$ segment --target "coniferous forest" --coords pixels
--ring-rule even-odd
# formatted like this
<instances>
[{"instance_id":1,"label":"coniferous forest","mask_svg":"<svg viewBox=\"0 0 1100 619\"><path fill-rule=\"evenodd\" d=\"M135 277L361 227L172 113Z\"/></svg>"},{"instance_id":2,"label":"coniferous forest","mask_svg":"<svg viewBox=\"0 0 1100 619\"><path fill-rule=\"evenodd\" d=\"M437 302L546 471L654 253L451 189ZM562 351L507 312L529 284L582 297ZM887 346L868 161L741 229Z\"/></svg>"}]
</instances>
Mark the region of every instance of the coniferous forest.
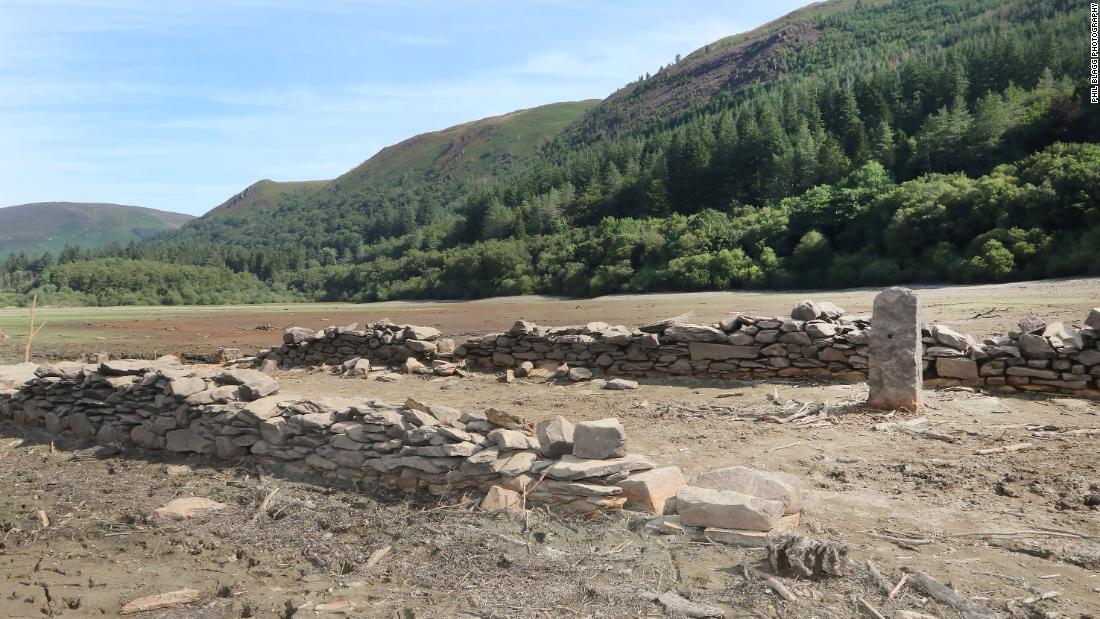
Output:
<instances>
[{"instance_id":1,"label":"coniferous forest","mask_svg":"<svg viewBox=\"0 0 1100 619\"><path fill-rule=\"evenodd\" d=\"M794 14L755 33L716 42L633 82L586 112L531 156L516 157L490 175L456 179L419 175L356 183L340 179L313 191L283 192L271 207L210 214L152 240L98 248L67 247L58 254L11 254L0 263L0 303L25 303L34 293L50 304L203 304L314 300L364 301L415 298L463 298L535 293L583 296L623 292L757 288L842 287L910 282L991 282L1100 273L1100 107L1087 100L1087 3L1068 0L862 0L828 2L822 10ZM733 58L726 80L710 93L693 85L713 57ZM656 104L670 92L680 93L676 106ZM746 53L720 56L739 44Z\"/></svg>"}]
</instances>

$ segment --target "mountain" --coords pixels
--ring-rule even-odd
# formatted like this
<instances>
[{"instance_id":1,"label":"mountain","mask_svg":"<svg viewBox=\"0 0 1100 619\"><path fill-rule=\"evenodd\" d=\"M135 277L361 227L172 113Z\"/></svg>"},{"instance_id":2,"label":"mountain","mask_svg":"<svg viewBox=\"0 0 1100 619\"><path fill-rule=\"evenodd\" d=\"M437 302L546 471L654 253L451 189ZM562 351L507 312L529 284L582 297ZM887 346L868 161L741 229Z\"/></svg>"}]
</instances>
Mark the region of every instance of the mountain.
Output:
<instances>
[{"instance_id":1,"label":"mountain","mask_svg":"<svg viewBox=\"0 0 1100 619\"><path fill-rule=\"evenodd\" d=\"M815 46L821 41L824 26L820 20L828 16L870 4L872 0L836 0L815 3L747 32L725 37L691 53L658 71L650 77L634 82L612 94L589 112L569 130L574 137L587 140L636 130L655 120L665 120L682 114L724 92L734 92L748 85L772 81L795 68L792 63L801 53Z\"/></svg>"},{"instance_id":2,"label":"mountain","mask_svg":"<svg viewBox=\"0 0 1100 619\"><path fill-rule=\"evenodd\" d=\"M598 103L594 100L556 103L465 123L438 131L418 135L383 149L360 165L331 181L280 182L261 180L212 210L204 217L211 219L252 210L271 208L313 195L324 194L333 198L367 189L411 185L438 187L455 186L468 181L487 181L516 161L532 156L548 141Z\"/></svg>"},{"instance_id":3,"label":"mountain","mask_svg":"<svg viewBox=\"0 0 1100 619\"><path fill-rule=\"evenodd\" d=\"M874 286L911 282L987 282L1100 273L1100 106L1089 104L1086 60L1076 43L1087 38L1087 7L1076 0L833 0L817 3L748 32L717 40L599 100L543 106L419 136L387 148L336 180L293 184L262 181L180 230L122 251L84 253L58 265L10 261L0 266L0 286L18 296L52 285L55 297L86 302L220 302L245 285L248 299L381 300L404 298L450 298L537 293L581 296L665 290ZM144 277L120 277L122 260L141 261ZM159 265L189 265L186 287ZM111 281L111 294L101 294L102 281ZM188 294L166 296L174 286Z\"/></svg>"},{"instance_id":4,"label":"mountain","mask_svg":"<svg viewBox=\"0 0 1100 619\"><path fill-rule=\"evenodd\" d=\"M101 203L44 202L0 208L0 257L13 252L25 251L30 254L38 254L47 251L57 253L67 245L90 247L98 247L116 242L124 244L145 239L164 232L177 229L194 217L189 215L133 206Z\"/></svg>"}]
</instances>

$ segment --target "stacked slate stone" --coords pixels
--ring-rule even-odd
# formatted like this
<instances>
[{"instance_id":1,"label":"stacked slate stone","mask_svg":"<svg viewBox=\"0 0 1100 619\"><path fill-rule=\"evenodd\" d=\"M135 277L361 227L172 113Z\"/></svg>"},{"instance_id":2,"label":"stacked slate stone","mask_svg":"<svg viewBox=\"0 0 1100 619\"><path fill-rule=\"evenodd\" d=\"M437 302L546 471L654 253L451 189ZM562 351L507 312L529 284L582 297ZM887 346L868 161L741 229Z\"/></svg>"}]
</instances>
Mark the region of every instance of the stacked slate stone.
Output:
<instances>
[{"instance_id":1,"label":"stacked slate stone","mask_svg":"<svg viewBox=\"0 0 1100 619\"><path fill-rule=\"evenodd\" d=\"M277 382L255 370L187 369L171 357L154 361L108 361L97 365L76 363L40 366L33 377L0 400L0 416L20 424L45 427L49 431L66 433L103 443L133 444L144 448L204 453L226 458L243 455L259 437L231 429L233 419L247 402L278 392Z\"/></svg>"},{"instance_id":2,"label":"stacked slate stone","mask_svg":"<svg viewBox=\"0 0 1100 619\"><path fill-rule=\"evenodd\" d=\"M321 331L298 327L287 328L283 335L283 345L277 348L260 350L254 364L266 371L304 366L340 366L345 373L362 373L364 369L368 370L372 361L375 366L405 366L406 371L425 374L454 375L461 365L454 362L455 343L452 339L443 338L437 328L395 324L386 318L360 329L358 323L342 327L329 327ZM360 360L367 360L366 364L355 364Z\"/></svg>"},{"instance_id":3,"label":"stacked slate stone","mask_svg":"<svg viewBox=\"0 0 1100 619\"><path fill-rule=\"evenodd\" d=\"M627 453L626 432L616 418L573 425L561 417L532 425L517 416L492 409L480 414L410 400L400 407L377 401L319 397L298 400L277 395L278 383L262 372L249 369L185 368L172 358L155 361L109 361L98 365L72 364L41 366L32 378L0 394L0 418L106 443L118 443L150 449L233 458L249 455L284 471L348 480L378 480L410 490L423 489L439 495L494 488L523 494L524 500L555 504L573 512L620 507L633 497L642 505L661 504L677 490L661 491L663 478L634 477L655 467L648 458Z\"/></svg>"},{"instance_id":4,"label":"stacked slate stone","mask_svg":"<svg viewBox=\"0 0 1100 619\"><path fill-rule=\"evenodd\" d=\"M463 343L456 351L456 355L483 366L513 367L527 360L535 363L558 362L573 366L598 368L611 375L661 376L676 375L722 378L763 378L779 376L822 375L861 376L867 369L868 320L845 318L844 311L831 304L805 301L796 306L790 318L737 315L713 325L689 324L680 319L671 319L643 326L636 330L594 322L584 326L544 327L520 320L508 332L488 335Z\"/></svg>"},{"instance_id":5,"label":"stacked slate stone","mask_svg":"<svg viewBox=\"0 0 1100 619\"><path fill-rule=\"evenodd\" d=\"M959 382L977 386L1002 387L1030 391L1082 392L1096 388L1100 377L1100 308L1093 308L1085 320L1085 327L1079 329L1059 322L1048 324L1033 315L1018 322L1019 330L980 342L939 325L932 325L923 330L925 349L924 357L926 378L935 377L944 382Z\"/></svg>"}]
</instances>

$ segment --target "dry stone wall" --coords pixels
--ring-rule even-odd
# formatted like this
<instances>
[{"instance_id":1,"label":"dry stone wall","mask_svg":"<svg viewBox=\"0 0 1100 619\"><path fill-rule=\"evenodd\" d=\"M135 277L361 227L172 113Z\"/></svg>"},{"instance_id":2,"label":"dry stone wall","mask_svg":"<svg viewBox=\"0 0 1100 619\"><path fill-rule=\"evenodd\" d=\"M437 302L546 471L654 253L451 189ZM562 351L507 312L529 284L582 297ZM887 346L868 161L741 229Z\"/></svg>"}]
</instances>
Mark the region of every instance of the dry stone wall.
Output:
<instances>
[{"instance_id":1,"label":"dry stone wall","mask_svg":"<svg viewBox=\"0 0 1100 619\"><path fill-rule=\"evenodd\" d=\"M378 480L410 490L423 489L439 495L493 487L512 492L526 492L525 500L556 504L573 511L623 507L631 494L617 483L655 467L648 458L627 452L625 430L614 420L574 426L561 417L534 426L514 415L491 409L481 414L411 400L400 406L377 401L318 397L304 399L279 396L277 382L257 370L183 366L171 358L154 361L110 361L99 364L63 364L38 367L31 378L23 371L14 389L0 389L0 419L101 442L228 458L250 456L284 471L344 480ZM574 450L575 441L583 446L583 454Z\"/></svg>"},{"instance_id":2,"label":"dry stone wall","mask_svg":"<svg viewBox=\"0 0 1100 619\"><path fill-rule=\"evenodd\" d=\"M452 376L460 366L454 362L455 342L451 339L442 337L437 328L394 324L386 319L360 328L358 323L341 327L329 327L321 331L297 327L286 329L283 335L283 345L277 348L261 350L255 358L255 364L266 371L304 366L341 366L343 373L352 374L368 371L372 362L379 365L405 365L408 358L416 361L406 367L410 371Z\"/></svg>"},{"instance_id":3,"label":"dry stone wall","mask_svg":"<svg viewBox=\"0 0 1100 619\"><path fill-rule=\"evenodd\" d=\"M537 365L547 362L598 369L607 374L658 377L672 375L718 378L761 378L812 375L837 375L858 378L866 373L869 321L859 318L847 319L837 307L806 303L792 312L796 317L764 317L739 315L713 325L688 324L684 319L672 319L643 326L635 330L594 322L583 326L544 327L520 320L508 331L470 340L458 347L456 353L472 365L512 367L528 362Z\"/></svg>"},{"instance_id":4,"label":"dry stone wall","mask_svg":"<svg viewBox=\"0 0 1100 619\"><path fill-rule=\"evenodd\" d=\"M434 329L380 322L363 329L331 327L320 332L304 329L287 329L282 347L261 352L255 363L270 369L323 364L340 367L345 374L354 374L368 360L376 366L402 366L411 373L450 375L469 367L512 369L518 375L569 377L575 380L591 379L593 371L612 376L654 377L681 376L720 379L764 379L776 377L825 376L861 381L868 375L871 320L847 315L833 304L802 301L785 317L735 315L716 324L690 324L687 317L677 317L631 329L599 322L563 327L547 327L520 320L508 331L472 338L457 346ZM926 324L920 330L925 385L958 384L1096 396L1100 378L1100 308L1092 309L1081 326L1045 322L1033 316L1021 320L1017 331L979 341L942 325Z\"/></svg>"}]
</instances>

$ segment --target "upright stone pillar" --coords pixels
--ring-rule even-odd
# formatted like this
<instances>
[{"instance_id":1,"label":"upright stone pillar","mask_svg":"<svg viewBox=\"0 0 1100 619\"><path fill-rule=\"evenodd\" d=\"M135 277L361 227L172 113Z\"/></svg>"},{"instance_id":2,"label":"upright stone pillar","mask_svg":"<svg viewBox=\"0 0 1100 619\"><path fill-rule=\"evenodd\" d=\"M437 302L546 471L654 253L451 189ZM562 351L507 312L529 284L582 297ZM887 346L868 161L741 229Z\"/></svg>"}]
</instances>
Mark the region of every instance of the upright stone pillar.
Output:
<instances>
[{"instance_id":1,"label":"upright stone pillar","mask_svg":"<svg viewBox=\"0 0 1100 619\"><path fill-rule=\"evenodd\" d=\"M914 412L922 407L922 348L919 317L919 299L911 289L900 287L892 287L878 294L874 301L871 327L868 380L870 391L867 405L877 408L886 409L904 408Z\"/></svg>"}]
</instances>

